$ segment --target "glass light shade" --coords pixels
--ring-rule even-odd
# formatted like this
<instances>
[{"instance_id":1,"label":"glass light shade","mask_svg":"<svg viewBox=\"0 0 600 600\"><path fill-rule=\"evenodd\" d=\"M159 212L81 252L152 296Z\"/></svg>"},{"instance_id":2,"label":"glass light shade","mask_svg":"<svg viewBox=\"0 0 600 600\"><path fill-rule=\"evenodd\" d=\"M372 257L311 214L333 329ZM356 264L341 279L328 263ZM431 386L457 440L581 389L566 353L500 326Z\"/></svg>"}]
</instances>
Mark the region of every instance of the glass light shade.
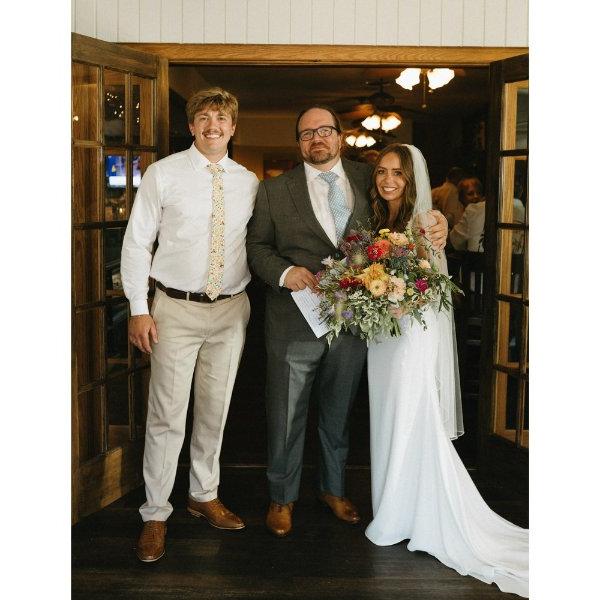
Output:
<instances>
[{"instance_id":1,"label":"glass light shade","mask_svg":"<svg viewBox=\"0 0 600 600\"><path fill-rule=\"evenodd\" d=\"M419 84L420 78L421 68L406 68L400 73L399 77L395 80L397 84L404 88L408 90L412 90L413 86Z\"/></svg>"},{"instance_id":2,"label":"glass light shade","mask_svg":"<svg viewBox=\"0 0 600 600\"><path fill-rule=\"evenodd\" d=\"M356 138L355 146L361 148L366 146L367 144L367 138L364 134L360 134L362 135L359 135L357 139Z\"/></svg>"},{"instance_id":3,"label":"glass light shade","mask_svg":"<svg viewBox=\"0 0 600 600\"><path fill-rule=\"evenodd\" d=\"M402 123L401 118L395 114L391 114L381 120L381 128L386 132L390 131L398 127Z\"/></svg>"},{"instance_id":4,"label":"glass light shade","mask_svg":"<svg viewBox=\"0 0 600 600\"><path fill-rule=\"evenodd\" d=\"M376 140L371 136L367 136L366 139L366 146L369 147L373 146L376 142Z\"/></svg>"},{"instance_id":5,"label":"glass light shade","mask_svg":"<svg viewBox=\"0 0 600 600\"><path fill-rule=\"evenodd\" d=\"M381 123L381 119L379 115L374 114L362 120L362 126L369 130L374 130L379 129Z\"/></svg>"},{"instance_id":6,"label":"glass light shade","mask_svg":"<svg viewBox=\"0 0 600 600\"><path fill-rule=\"evenodd\" d=\"M356 142L357 138L355 135L348 135L345 139L346 143L350 146L354 146Z\"/></svg>"},{"instance_id":7,"label":"glass light shade","mask_svg":"<svg viewBox=\"0 0 600 600\"><path fill-rule=\"evenodd\" d=\"M454 76L454 72L452 69L444 68L437 68L432 70L428 70L427 75L430 89L436 89L441 87L445 85L451 81Z\"/></svg>"}]
</instances>

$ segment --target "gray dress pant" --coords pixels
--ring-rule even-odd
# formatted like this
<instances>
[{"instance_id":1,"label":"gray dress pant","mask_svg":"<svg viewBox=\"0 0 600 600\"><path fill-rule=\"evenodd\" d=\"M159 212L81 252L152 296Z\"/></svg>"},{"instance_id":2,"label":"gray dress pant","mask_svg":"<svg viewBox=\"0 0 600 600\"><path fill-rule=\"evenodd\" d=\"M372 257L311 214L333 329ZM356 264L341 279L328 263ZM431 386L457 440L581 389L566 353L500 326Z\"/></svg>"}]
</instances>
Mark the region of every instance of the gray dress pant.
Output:
<instances>
[{"instance_id":1,"label":"gray dress pant","mask_svg":"<svg viewBox=\"0 0 600 600\"><path fill-rule=\"evenodd\" d=\"M366 356L366 344L355 336L342 334L329 346L325 338L300 341L266 338L267 358L266 408L268 431L268 466L267 473L271 499L282 505L296 500L298 496L309 401L314 387L318 403L318 430L320 451L319 464L319 490L338 496L344 496L345 470L349 444L348 418L361 376Z\"/></svg>"}]
</instances>

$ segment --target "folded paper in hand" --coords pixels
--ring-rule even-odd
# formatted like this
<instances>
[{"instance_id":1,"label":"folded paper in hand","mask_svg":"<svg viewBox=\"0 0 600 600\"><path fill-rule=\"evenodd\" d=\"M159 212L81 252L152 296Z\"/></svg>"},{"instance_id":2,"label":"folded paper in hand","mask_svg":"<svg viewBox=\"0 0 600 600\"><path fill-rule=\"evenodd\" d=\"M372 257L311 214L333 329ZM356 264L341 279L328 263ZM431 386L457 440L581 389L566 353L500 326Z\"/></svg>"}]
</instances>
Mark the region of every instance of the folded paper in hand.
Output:
<instances>
[{"instance_id":1,"label":"folded paper in hand","mask_svg":"<svg viewBox=\"0 0 600 600\"><path fill-rule=\"evenodd\" d=\"M320 296L314 292L308 286L302 290L292 292L291 295L309 325L318 339L326 334L331 329L321 319L318 309L320 301Z\"/></svg>"}]
</instances>

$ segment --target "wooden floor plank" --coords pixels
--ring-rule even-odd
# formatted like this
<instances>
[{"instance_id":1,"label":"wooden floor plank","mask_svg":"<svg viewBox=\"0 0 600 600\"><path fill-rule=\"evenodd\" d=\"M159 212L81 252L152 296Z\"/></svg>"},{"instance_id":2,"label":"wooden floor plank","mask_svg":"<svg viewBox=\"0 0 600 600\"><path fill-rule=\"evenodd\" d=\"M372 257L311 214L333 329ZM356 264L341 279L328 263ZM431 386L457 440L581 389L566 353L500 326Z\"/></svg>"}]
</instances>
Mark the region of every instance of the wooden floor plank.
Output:
<instances>
[{"instance_id":1,"label":"wooden floor plank","mask_svg":"<svg viewBox=\"0 0 600 600\"><path fill-rule=\"evenodd\" d=\"M294 513L294 531L288 538L276 539L264 528L264 515L268 502L264 468L223 467L220 497L246 520L247 528L241 531L223 531L211 528L205 520L192 518L185 509L188 478L185 468L179 470L171 500L175 509L168 522L167 555L157 563L145 564L138 562L133 550L141 524L138 508L145 498L141 487L101 511L84 519L72 528L72 599L103 599L154 600L218 599L319 600L334 598L365 600L483 600L515 597L470 577L461 576L425 553L407 551L406 542L388 547L376 547L365 538L364 530L370 519L369 470L364 468L350 469L347 476L348 494L359 508L364 520L354 527L340 522L316 501L313 490L314 468L305 467L300 497ZM485 498L501 515L521 525L527 525L527 506L525 500L494 484L478 482Z\"/></svg>"}]
</instances>

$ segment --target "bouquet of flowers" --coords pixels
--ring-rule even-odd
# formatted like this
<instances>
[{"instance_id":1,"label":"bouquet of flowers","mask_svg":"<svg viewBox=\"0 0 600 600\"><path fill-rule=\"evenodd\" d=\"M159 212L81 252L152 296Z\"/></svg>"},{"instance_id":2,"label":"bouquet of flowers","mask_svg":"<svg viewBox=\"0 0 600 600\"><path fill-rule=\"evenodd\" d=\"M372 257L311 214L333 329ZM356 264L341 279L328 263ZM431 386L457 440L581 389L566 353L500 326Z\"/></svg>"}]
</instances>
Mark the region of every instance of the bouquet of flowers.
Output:
<instances>
[{"instance_id":1,"label":"bouquet of flowers","mask_svg":"<svg viewBox=\"0 0 600 600\"><path fill-rule=\"evenodd\" d=\"M419 247L430 254L434 253L423 229L407 227L404 232L392 232L388 229L382 229L376 234L366 229L352 230L339 247L345 257L339 261L329 257L322 261L326 268L316 275L319 282L317 290L321 296L319 307L320 318L331 328L327 336L329 342L343 331L358 333L362 339L371 340L379 334L401 335L399 320L403 315L409 315L415 319L425 328L426 324L422 317L425 309L436 304L439 311L451 307L451 293L461 291L450 279L427 260L419 257Z\"/></svg>"}]
</instances>

